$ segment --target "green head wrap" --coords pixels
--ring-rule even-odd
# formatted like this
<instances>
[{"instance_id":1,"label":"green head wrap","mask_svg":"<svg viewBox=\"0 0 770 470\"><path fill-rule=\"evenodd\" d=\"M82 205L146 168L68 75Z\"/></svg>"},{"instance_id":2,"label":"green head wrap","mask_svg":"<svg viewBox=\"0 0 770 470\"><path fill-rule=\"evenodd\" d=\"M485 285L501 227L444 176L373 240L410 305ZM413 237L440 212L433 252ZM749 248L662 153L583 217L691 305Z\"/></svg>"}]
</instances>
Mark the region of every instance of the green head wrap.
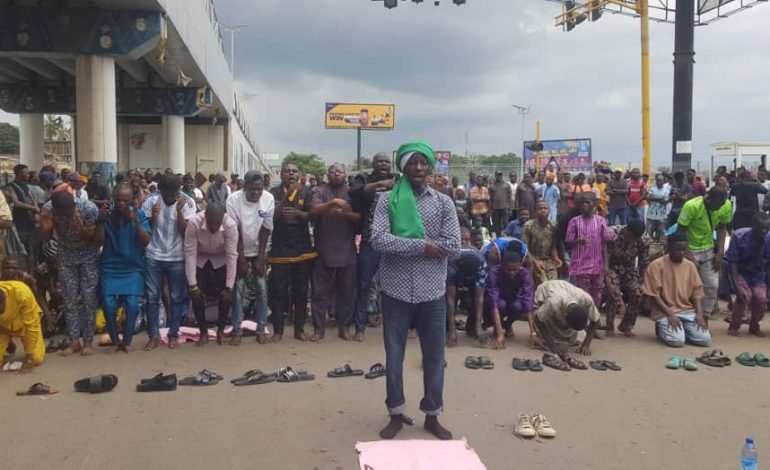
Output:
<instances>
[{"instance_id":1,"label":"green head wrap","mask_svg":"<svg viewBox=\"0 0 770 470\"><path fill-rule=\"evenodd\" d=\"M425 237L422 218L418 210L413 189L406 176L403 175L390 193L389 210L391 229L392 234L400 237L421 239ZM423 141L413 141L403 145L397 150L396 164L403 173L404 169L410 158L415 154L421 154L426 157L431 168L435 168L436 160L435 153L431 146Z\"/></svg>"}]
</instances>

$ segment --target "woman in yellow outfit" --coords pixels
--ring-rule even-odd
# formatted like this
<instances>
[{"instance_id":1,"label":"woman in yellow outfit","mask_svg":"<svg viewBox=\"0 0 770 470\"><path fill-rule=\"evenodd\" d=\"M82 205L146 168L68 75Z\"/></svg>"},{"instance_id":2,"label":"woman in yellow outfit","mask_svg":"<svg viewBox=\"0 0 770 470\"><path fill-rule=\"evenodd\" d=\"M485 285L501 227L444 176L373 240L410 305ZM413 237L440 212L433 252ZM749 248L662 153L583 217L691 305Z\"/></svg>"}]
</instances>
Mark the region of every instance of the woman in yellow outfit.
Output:
<instances>
[{"instance_id":1,"label":"woman in yellow outfit","mask_svg":"<svg viewBox=\"0 0 770 470\"><path fill-rule=\"evenodd\" d=\"M0 351L5 351L7 347L11 337L20 337L24 346L25 356L22 367L19 373L25 373L31 371L34 366L42 364L45 357L45 346L42 332L41 321L42 311L33 293L25 283L17 281L0 281Z\"/></svg>"}]
</instances>

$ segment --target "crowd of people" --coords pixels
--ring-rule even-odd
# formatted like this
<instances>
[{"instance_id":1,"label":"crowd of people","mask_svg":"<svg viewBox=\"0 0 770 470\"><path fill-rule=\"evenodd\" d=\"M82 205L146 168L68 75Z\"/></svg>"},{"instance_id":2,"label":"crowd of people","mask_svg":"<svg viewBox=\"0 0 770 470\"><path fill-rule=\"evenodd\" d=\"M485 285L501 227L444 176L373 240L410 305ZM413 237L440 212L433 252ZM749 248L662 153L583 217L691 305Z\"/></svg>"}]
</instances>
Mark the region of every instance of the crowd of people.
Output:
<instances>
[{"instance_id":1,"label":"crowd of people","mask_svg":"<svg viewBox=\"0 0 770 470\"><path fill-rule=\"evenodd\" d=\"M504 348L517 320L527 323L531 347L548 350L544 364L557 368L584 366L568 352L571 345L586 356L599 330L631 336L639 314L656 321L656 336L668 346L710 345L709 320L719 312L718 297L729 301L729 333L737 336L744 322L752 335L765 336L759 326L767 304L767 265L770 260L770 220L764 198L770 187L764 168L755 177L742 167L731 176L721 167L710 189L694 171L656 174L651 182L637 169L572 175L552 167L503 179L502 171L487 177L470 172L467 183L432 173L436 155L425 142L411 142L398 149L395 172L387 153L373 155L371 171L348 176L344 164L329 165L325 178L307 177L291 162L281 166L279 183L271 187L268 175L254 169L243 175L197 175L130 171L116 176L113 188L106 187L97 171L87 177L47 167L36 173L20 163L0 202L5 257L0 284L0 351L14 351L13 336L20 337L25 351L22 373L43 362L46 351L43 336L62 328L66 336L60 355L93 355L97 310L102 311L112 353L132 350L136 327L147 329L146 352L166 343L171 350L181 346L180 329L184 324L198 327L197 346L209 343L208 324L215 324L217 344L241 345L244 319L253 319L258 343L281 342L288 322L297 341L322 341L333 316L340 339L364 342L367 327L383 326L387 363L387 407L393 419L381 435L391 438L401 428L404 403L401 365L408 334L419 334L423 354L426 424L438 437L452 436L434 418L442 408L443 348L457 346L459 329L490 348Z\"/></svg>"}]
</instances>

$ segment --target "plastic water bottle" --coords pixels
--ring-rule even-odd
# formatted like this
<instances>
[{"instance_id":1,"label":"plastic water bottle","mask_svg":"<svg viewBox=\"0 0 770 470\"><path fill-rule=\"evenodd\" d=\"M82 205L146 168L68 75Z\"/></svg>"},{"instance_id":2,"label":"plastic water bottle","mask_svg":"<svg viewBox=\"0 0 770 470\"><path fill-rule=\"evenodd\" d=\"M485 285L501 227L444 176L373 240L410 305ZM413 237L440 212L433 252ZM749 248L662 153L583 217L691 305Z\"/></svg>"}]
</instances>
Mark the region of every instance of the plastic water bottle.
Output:
<instances>
[{"instance_id":1,"label":"plastic water bottle","mask_svg":"<svg viewBox=\"0 0 770 470\"><path fill-rule=\"evenodd\" d=\"M753 438L747 437L742 451L741 460L741 470L758 470L758 462L757 453L754 444Z\"/></svg>"}]
</instances>

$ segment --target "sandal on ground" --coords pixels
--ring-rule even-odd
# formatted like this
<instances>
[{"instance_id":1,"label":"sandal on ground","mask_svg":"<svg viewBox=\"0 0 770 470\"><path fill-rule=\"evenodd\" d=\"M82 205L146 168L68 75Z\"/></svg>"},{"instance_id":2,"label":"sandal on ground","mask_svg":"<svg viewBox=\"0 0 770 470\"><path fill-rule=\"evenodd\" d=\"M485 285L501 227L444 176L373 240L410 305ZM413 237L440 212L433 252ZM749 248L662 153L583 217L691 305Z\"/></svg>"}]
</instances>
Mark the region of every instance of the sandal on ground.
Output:
<instances>
[{"instance_id":1,"label":"sandal on ground","mask_svg":"<svg viewBox=\"0 0 770 470\"><path fill-rule=\"evenodd\" d=\"M252 373L247 376L231 380L231 383L236 386L240 386L255 385L264 384L268 383L275 382L278 378L277 374L273 373L269 374L264 374L260 371L248 371Z\"/></svg>"},{"instance_id":2,"label":"sandal on ground","mask_svg":"<svg viewBox=\"0 0 770 470\"><path fill-rule=\"evenodd\" d=\"M9 361L4 364L3 365L1 370L5 372L15 371L19 371L22 367L22 362L18 361Z\"/></svg>"},{"instance_id":3,"label":"sandal on ground","mask_svg":"<svg viewBox=\"0 0 770 470\"><path fill-rule=\"evenodd\" d=\"M543 368L539 360L526 360L526 363L529 371L536 372L542 372Z\"/></svg>"},{"instance_id":4,"label":"sandal on ground","mask_svg":"<svg viewBox=\"0 0 770 470\"><path fill-rule=\"evenodd\" d=\"M622 369L616 362L612 361L605 360L601 362L603 363L603 365L608 369L612 371L621 371Z\"/></svg>"},{"instance_id":5,"label":"sandal on ground","mask_svg":"<svg viewBox=\"0 0 770 470\"><path fill-rule=\"evenodd\" d=\"M750 353L746 352L743 352L736 356L736 361L740 364L744 366L752 367L756 366L756 361L754 357Z\"/></svg>"},{"instance_id":6,"label":"sandal on ground","mask_svg":"<svg viewBox=\"0 0 770 470\"><path fill-rule=\"evenodd\" d=\"M570 371L571 369L570 365L564 362L556 356L549 354L543 354L542 361L543 365L550 367L557 370L564 371Z\"/></svg>"},{"instance_id":7,"label":"sandal on ground","mask_svg":"<svg viewBox=\"0 0 770 470\"><path fill-rule=\"evenodd\" d=\"M360 369L352 369L349 364L345 364L343 367L339 367L327 373L327 376L331 378L339 378L346 377L359 376L364 375L364 371Z\"/></svg>"},{"instance_id":8,"label":"sandal on ground","mask_svg":"<svg viewBox=\"0 0 770 470\"><path fill-rule=\"evenodd\" d=\"M108 374L110 375L101 375L84 378L74 382L74 387L77 392L91 393L92 394L106 392L113 390L118 383L118 379L116 375Z\"/></svg>"},{"instance_id":9,"label":"sandal on ground","mask_svg":"<svg viewBox=\"0 0 770 470\"><path fill-rule=\"evenodd\" d=\"M713 350L711 351L705 352L695 360L701 363L713 367L724 367L726 364L715 355L717 350Z\"/></svg>"},{"instance_id":10,"label":"sandal on ground","mask_svg":"<svg viewBox=\"0 0 770 470\"><path fill-rule=\"evenodd\" d=\"M770 359L769 359L762 353L757 352L753 357L754 360L757 365L761 367L770 367Z\"/></svg>"},{"instance_id":11,"label":"sandal on ground","mask_svg":"<svg viewBox=\"0 0 770 470\"><path fill-rule=\"evenodd\" d=\"M465 359L465 366L470 369L479 369L480 367L479 361L479 357L473 356L467 356Z\"/></svg>"},{"instance_id":12,"label":"sandal on ground","mask_svg":"<svg viewBox=\"0 0 770 470\"><path fill-rule=\"evenodd\" d=\"M528 364L528 360L524 359L517 358L513 358L512 363L512 365L513 369L521 371L527 371L529 368Z\"/></svg>"},{"instance_id":13,"label":"sandal on ground","mask_svg":"<svg viewBox=\"0 0 770 470\"><path fill-rule=\"evenodd\" d=\"M49 386L42 383L36 383L26 389L15 392L17 396L29 396L46 395L50 395L57 394L58 390L54 389Z\"/></svg>"},{"instance_id":14,"label":"sandal on ground","mask_svg":"<svg viewBox=\"0 0 770 470\"><path fill-rule=\"evenodd\" d=\"M678 356L671 356L665 365L666 368L674 370L679 369L682 365L682 359Z\"/></svg>"},{"instance_id":15,"label":"sandal on ground","mask_svg":"<svg viewBox=\"0 0 770 470\"><path fill-rule=\"evenodd\" d=\"M224 379L222 375L216 374L205 369L200 372L194 376L189 376L179 381L179 385L192 386L202 386L215 385Z\"/></svg>"},{"instance_id":16,"label":"sandal on ground","mask_svg":"<svg viewBox=\"0 0 770 470\"><path fill-rule=\"evenodd\" d=\"M303 370L295 370L290 367L286 367L279 370L278 377L277 381L282 383L293 382L307 381L314 380L315 376Z\"/></svg>"},{"instance_id":17,"label":"sandal on ground","mask_svg":"<svg viewBox=\"0 0 770 470\"><path fill-rule=\"evenodd\" d=\"M376 363L371 366L369 370L365 375L365 379L374 379L383 376L387 374L386 367L380 363Z\"/></svg>"},{"instance_id":18,"label":"sandal on ground","mask_svg":"<svg viewBox=\"0 0 770 470\"><path fill-rule=\"evenodd\" d=\"M576 359L572 357L567 358L567 363L571 368L581 370L586 370L589 368L583 362Z\"/></svg>"},{"instance_id":19,"label":"sandal on ground","mask_svg":"<svg viewBox=\"0 0 770 470\"><path fill-rule=\"evenodd\" d=\"M698 367L695 361L691 358L684 358L682 361L682 365L685 370L688 371L697 371Z\"/></svg>"},{"instance_id":20,"label":"sandal on ground","mask_svg":"<svg viewBox=\"0 0 770 470\"><path fill-rule=\"evenodd\" d=\"M480 356L478 359L478 363L481 368L486 370L490 370L494 368L494 363L489 357L485 356Z\"/></svg>"},{"instance_id":21,"label":"sandal on ground","mask_svg":"<svg viewBox=\"0 0 770 470\"><path fill-rule=\"evenodd\" d=\"M591 361L589 362L589 366L594 369L600 371L607 371L608 369L606 365L605 367L604 361L597 360L595 361Z\"/></svg>"}]
</instances>

